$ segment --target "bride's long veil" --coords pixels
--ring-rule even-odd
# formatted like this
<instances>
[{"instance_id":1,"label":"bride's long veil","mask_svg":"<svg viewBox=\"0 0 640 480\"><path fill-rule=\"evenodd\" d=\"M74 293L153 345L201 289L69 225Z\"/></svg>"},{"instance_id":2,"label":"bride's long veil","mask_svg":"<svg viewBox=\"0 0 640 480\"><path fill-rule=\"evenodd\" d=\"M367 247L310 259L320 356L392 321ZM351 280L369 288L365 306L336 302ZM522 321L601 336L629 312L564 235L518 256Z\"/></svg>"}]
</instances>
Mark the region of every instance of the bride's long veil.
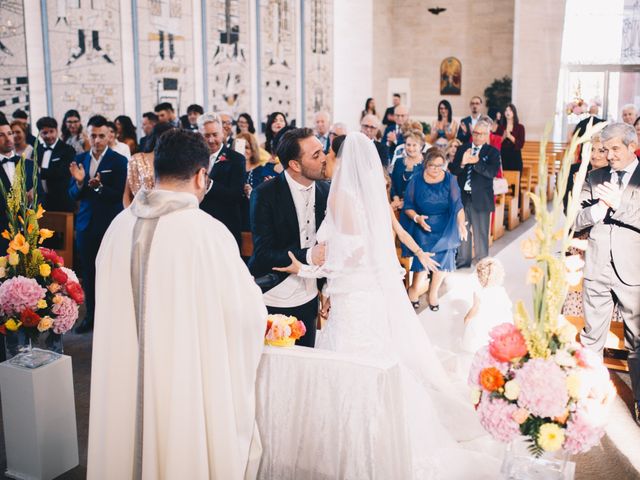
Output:
<instances>
[{"instance_id":1,"label":"bride's long veil","mask_svg":"<svg viewBox=\"0 0 640 480\"><path fill-rule=\"evenodd\" d=\"M392 353L413 375L418 382L428 389L445 425L459 440L473 438L483 433L469 402L465 387L461 381L455 382L442 366L435 349L422 326L409 300L402 281L403 270L398 261L392 230L391 215L386 190L386 184L379 156L371 140L361 133L355 131L347 136L339 153L328 199L328 209L321 229L328 240L325 269L328 278L346 271L363 271L370 275L380 288L386 311L378 314L387 316L391 333L389 348Z\"/></svg>"}]
</instances>

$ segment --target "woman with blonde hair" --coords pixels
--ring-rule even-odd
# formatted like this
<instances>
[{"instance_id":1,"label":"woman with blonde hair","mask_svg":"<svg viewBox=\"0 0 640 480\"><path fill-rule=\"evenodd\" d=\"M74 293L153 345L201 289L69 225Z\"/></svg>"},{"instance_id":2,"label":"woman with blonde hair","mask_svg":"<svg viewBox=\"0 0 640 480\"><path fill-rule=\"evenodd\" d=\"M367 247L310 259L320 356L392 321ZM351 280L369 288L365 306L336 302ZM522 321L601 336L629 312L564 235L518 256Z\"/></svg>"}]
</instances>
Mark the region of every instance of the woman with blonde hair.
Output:
<instances>
[{"instance_id":1,"label":"woman with blonde hair","mask_svg":"<svg viewBox=\"0 0 640 480\"><path fill-rule=\"evenodd\" d=\"M391 195L392 200L391 204L394 209L401 209L403 205L403 201L405 190L410 179L420 168L422 161L422 150L425 140L422 131L418 130L411 130L404 134L405 141L403 155L395 161L391 175L392 182Z\"/></svg>"}]
</instances>

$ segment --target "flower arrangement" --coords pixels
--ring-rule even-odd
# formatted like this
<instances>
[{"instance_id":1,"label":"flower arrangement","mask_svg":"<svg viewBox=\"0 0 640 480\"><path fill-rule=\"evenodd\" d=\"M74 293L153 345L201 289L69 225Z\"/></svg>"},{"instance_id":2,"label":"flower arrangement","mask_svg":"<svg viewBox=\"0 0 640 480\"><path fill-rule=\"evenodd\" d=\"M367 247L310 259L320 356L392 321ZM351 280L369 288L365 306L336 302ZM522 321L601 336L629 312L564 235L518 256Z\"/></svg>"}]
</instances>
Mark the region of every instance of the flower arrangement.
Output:
<instances>
[{"instance_id":1,"label":"flower arrangement","mask_svg":"<svg viewBox=\"0 0 640 480\"><path fill-rule=\"evenodd\" d=\"M38 220L42 218L45 212L38 202L37 189L27 191L25 164L24 156L16 165L14 182L8 193L0 182L0 189L6 201L7 209L8 227L0 235L9 242L6 256L0 256L0 333L7 335L21 330L29 340L36 341L40 335L47 333L62 334L70 330L78 318L79 307L84 301L84 293L77 277L73 271L65 267L63 260L55 251L41 246L44 241L53 236L53 231L39 227ZM37 185L37 169L34 168L32 185Z\"/></svg>"},{"instance_id":2,"label":"flower arrangement","mask_svg":"<svg viewBox=\"0 0 640 480\"><path fill-rule=\"evenodd\" d=\"M293 346L298 339L305 335L306 328L303 322L291 316L277 314L267 316L267 326L265 336L265 344L273 346Z\"/></svg>"},{"instance_id":3,"label":"flower arrangement","mask_svg":"<svg viewBox=\"0 0 640 480\"><path fill-rule=\"evenodd\" d=\"M581 97L581 86L580 82L578 82L574 96L574 99L566 105L565 109L567 116L572 114L578 116L588 112L589 108L588 104Z\"/></svg>"},{"instance_id":4,"label":"flower arrangement","mask_svg":"<svg viewBox=\"0 0 640 480\"><path fill-rule=\"evenodd\" d=\"M595 126L590 124L582 138L574 137L562 161L551 209L547 208L546 188L547 170L545 157L546 141L542 141L539 168L539 183L535 194L530 194L535 205L536 225L534 237L525 240L520 247L524 257L535 261L527 273L527 282L533 286L533 316L529 314L521 300L516 305L513 324L501 324L490 331L490 343L475 354L468 380L472 390L472 400L484 428L496 439L507 443L522 435L526 439L530 453L537 457L547 452L563 451L572 454L585 452L598 443L604 432L608 407L616 392L600 357L582 347L576 340L577 330L560 313L569 285L580 282L583 262L578 256L565 256L569 245L585 249L584 241L573 240L573 224L578 211L579 193L585 178L592 145L588 141L592 135L604 127L604 122ZM562 200L565 192L570 163L581 143L586 144L582 150L582 164L576 178L564 220ZM551 128L547 127L546 139Z\"/></svg>"}]
</instances>

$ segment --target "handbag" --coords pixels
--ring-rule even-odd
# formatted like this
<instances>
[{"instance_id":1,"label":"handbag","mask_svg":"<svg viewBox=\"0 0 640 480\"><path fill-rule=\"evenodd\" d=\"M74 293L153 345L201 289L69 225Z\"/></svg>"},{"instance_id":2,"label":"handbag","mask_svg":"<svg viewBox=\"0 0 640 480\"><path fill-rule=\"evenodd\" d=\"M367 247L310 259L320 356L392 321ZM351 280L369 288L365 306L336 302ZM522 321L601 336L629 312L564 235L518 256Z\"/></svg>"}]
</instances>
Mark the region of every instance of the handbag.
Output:
<instances>
[{"instance_id":1,"label":"handbag","mask_svg":"<svg viewBox=\"0 0 640 480\"><path fill-rule=\"evenodd\" d=\"M504 178L494 178L493 181L493 191L494 195L498 195L505 194L509 191L509 186L507 180Z\"/></svg>"}]
</instances>

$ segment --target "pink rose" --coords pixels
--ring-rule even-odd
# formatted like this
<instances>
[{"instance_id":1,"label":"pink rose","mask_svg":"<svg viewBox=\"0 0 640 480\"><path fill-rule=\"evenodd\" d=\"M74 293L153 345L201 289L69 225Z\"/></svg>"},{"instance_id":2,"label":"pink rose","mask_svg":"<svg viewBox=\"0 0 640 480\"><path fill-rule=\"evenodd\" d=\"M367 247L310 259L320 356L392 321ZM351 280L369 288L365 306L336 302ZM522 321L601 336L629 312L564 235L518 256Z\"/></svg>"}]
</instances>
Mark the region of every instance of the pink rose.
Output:
<instances>
[{"instance_id":1,"label":"pink rose","mask_svg":"<svg viewBox=\"0 0 640 480\"><path fill-rule=\"evenodd\" d=\"M508 362L526 355L528 351L525 340L521 332L512 323L505 323L493 328L489 334L491 338L489 349L491 355L497 360L501 362Z\"/></svg>"}]
</instances>

